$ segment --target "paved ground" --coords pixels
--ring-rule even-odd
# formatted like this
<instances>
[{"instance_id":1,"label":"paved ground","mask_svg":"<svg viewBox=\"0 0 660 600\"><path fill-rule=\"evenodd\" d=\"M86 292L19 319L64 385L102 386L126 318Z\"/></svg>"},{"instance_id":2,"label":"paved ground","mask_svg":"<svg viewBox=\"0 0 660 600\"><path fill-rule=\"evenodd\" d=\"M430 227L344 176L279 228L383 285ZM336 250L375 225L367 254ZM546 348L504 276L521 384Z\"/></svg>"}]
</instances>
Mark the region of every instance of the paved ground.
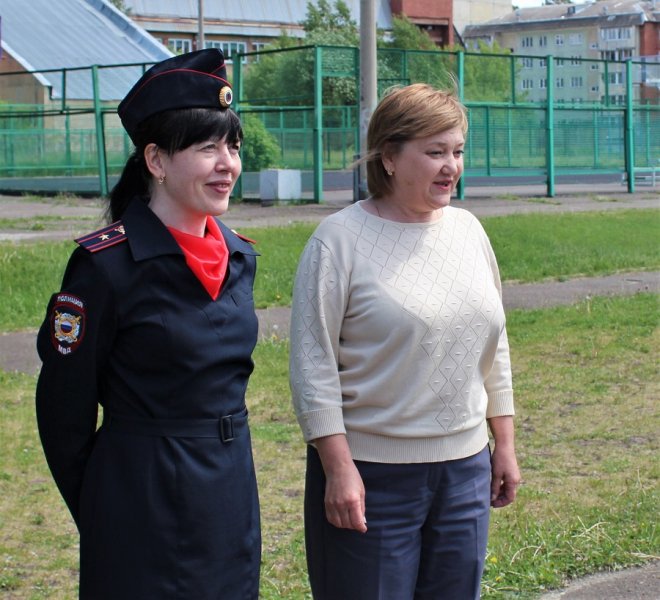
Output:
<instances>
[{"instance_id":1,"label":"paved ground","mask_svg":"<svg viewBox=\"0 0 660 600\"><path fill-rule=\"evenodd\" d=\"M564 589L547 593L541 596L538 600L660 600L660 560L656 560L643 567L623 570L618 572L597 574L577 580Z\"/></svg>"},{"instance_id":2,"label":"paved ground","mask_svg":"<svg viewBox=\"0 0 660 600\"><path fill-rule=\"evenodd\" d=\"M544 186L520 186L513 188L470 188L465 201L455 201L456 205L466 208L479 217L532 212L546 213L620 210L630 208L660 207L660 193L650 188L639 188L635 194L627 194L622 185L610 184L599 187L574 185L564 187L555 198L546 198ZM596 278L586 278L537 284L505 285L503 290L505 310L538 308L571 303L596 295L633 294L642 291L660 292L660 272L636 272ZM26 241L50 239L69 239L94 228L102 222L103 203L93 199L65 199L40 201L0 195L0 219L28 219L37 215L61 219L56 227L49 225L47 230L32 231L28 222L24 229L0 228L0 241ZM597 575L577 580L564 590L550 592L542 596L540 600L660 600L660 561L656 560L641 568ZM234 205L222 220L232 228L286 225L293 222L315 222L350 203L352 199L350 191L328 193L323 204L263 206L257 202ZM40 365L34 347L35 331L0 334L0 369L36 373ZM283 337L288 334L289 310L284 307L259 311L260 333L262 337Z\"/></svg>"}]
</instances>

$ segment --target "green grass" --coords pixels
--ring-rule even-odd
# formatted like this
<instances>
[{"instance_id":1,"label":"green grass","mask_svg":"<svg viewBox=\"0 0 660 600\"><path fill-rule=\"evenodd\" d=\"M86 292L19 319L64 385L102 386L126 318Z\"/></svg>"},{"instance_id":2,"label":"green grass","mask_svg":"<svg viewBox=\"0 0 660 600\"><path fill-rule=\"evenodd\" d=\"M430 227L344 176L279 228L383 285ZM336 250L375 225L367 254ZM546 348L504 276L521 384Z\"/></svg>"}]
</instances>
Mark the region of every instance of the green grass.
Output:
<instances>
[{"instance_id":1,"label":"green grass","mask_svg":"<svg viewBox=\"0 0 660 600\"><path fill-rule=\"evenodd\" d=\"M533 282L551 278L561 280L570 277L604 275L620 271L653 270L660 266L657 240L660 233L660 211L652 209L608 212L544 215L515 215L482 219L497 255L503 281ZM26 244L0 243L0 276L5 299L0 308L0 331L12 331L37 327L41 321L50 295L58 290L68 256L74 245L69 242L39 242ZM259 241L257 248L260 253L255 290L255 302L258 308L289 305L298 256L316 225L310 224L294 224L289 226L263 229L243 229L242 233Z\"/></svg>"},{"instance_id":2,"label":"green grass","mask_svg":"<svg viewBox=\"0 0 660 600\"><path fill-rule=\"evenodd\" d=\"M36 215L28 218L6 219L0 217L0 230L7 231L19 230L22 231L38 231L70 229L72 218L61 216L52 216ZM77 216L74 221L76 228L81 228L92 229L98 225L98 218L91 216Z\"/></svg>"},{"instance_id":3,"label":"green grass","mask_svg":"<svg viewBox=\"0 0 660 600\"><path fill-rule=\"evenodd\" d=\"M517 407L517 447L524 480L516 504L492 513L491 532L483 589L485 598L533 598L541 592L582 574L640 564L660 554L657 520L659 463L658 446L658 297L649 293L626 298L597 298L568 307L531 311L512 311L508 316ZM16 599L67 600L76 596L77 540L75 529L48 473L38 442L33 409L34 377L0 372L0 417L3 429L0 446L0 594ZM302 504L304 469L304 445L290 405L287 376L288 342L260 342L255 353L256 371L247 389L262 507L263 543L262 600L296 600L309 599L304 556Z\"/></svg>"},{"instance_id":4,"label":"green grass","mask_svg":"<svg viewBox=\"0 0 660 600\"><path fill-rule=\"evenodd\" d=\"M656 269L660 263L659 243L660 233L660 211L652 209L600 212L548 214L527 214L484 219L483 223L495 251L503 280L529 282L551 278L562 279L569 277L603 275L625 270L635 270Z\"/></svg>"}]
</instances>

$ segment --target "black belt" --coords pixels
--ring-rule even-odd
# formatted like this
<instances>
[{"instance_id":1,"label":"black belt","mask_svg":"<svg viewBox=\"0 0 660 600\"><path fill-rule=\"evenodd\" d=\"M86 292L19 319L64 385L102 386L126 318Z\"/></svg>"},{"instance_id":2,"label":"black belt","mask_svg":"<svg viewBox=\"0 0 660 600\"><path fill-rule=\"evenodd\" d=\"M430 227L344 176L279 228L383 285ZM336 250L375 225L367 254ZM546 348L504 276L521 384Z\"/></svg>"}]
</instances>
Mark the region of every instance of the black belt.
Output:
<instances>
[{"instance_id":1,"label":"black belt","mask_svg":"<svg viewBox=\"0 0 660 600\"><path fill-rule=\"evenodd\" d=\"M125 417L104 413L103 430L138 435L169 437L219 438L225 443L230 442L237 437L247 424L248 410L245 408L238 413L224 416L219 419L172 419L138 418Z\"/></svg>"}]
</instances>

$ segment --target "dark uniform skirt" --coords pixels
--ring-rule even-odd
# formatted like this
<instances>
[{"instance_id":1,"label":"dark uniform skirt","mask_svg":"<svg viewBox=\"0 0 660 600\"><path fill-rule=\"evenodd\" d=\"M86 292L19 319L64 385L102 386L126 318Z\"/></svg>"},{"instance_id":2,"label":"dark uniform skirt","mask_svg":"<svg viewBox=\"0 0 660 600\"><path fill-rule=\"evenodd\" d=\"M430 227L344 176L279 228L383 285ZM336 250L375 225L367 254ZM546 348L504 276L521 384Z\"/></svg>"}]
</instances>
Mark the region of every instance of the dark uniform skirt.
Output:
<instances>
[{"instance_id":1,"label":"dark uniform skirt","mask_svg":"<svg viewBox=\"0 0 660 600\"><path fill-rule=\"evenodd\" d=\"M225 423L226 442L215 420L215 437L196 437L195 427L184 437L162 436L162 422L107 420L99 431L86 471L81 497L80 527L81 539L81 568L80 595L82 599L132 600L193 599L254 599L258 597L260 553L259 509L247 418L244 414ZM213 421L208 421L208 429L214 428Z\"/></svg>"}]
</instances>

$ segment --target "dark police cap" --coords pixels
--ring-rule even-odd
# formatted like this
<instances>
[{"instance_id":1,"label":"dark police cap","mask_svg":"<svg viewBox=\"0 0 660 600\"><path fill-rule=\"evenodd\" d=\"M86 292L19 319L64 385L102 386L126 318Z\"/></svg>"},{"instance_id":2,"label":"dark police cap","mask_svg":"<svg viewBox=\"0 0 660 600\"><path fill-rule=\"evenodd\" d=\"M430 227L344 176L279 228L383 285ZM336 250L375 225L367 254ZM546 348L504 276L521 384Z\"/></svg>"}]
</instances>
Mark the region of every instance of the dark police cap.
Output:
<instances>
[{"instance_id":1,"label":"dark police cap","mask_svg":"<svg viewBox=\"0 0 660 600\"><path fill-rule=\"evenodd\" d=\"M146 71L118 106L118 113L124 127L133 141L138 125L144 120L160 112L172 109L189 108L212 108L223 109L228 107L232 100L231 86L227 80L224 56L220 49L207 49L176 56L158 63Z\"/></svg>"}]
</instances>

